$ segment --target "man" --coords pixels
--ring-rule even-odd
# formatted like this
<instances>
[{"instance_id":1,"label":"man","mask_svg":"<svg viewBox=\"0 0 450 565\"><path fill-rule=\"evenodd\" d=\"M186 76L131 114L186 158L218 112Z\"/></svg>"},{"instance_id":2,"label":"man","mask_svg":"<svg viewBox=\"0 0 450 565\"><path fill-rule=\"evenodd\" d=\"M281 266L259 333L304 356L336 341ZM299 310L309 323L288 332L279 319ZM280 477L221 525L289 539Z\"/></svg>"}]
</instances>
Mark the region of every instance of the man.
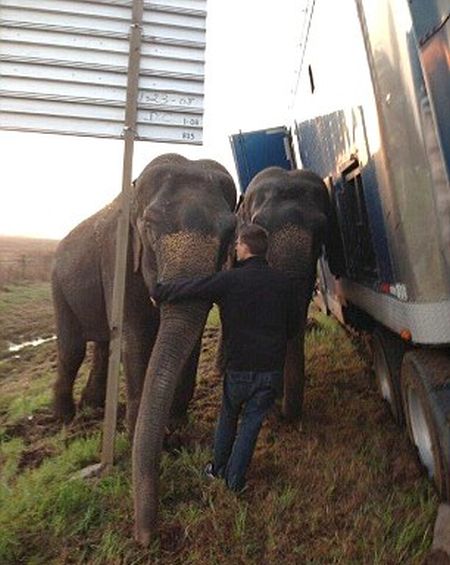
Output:
<instances>
[{"instance_id":1,"label":"man","mask_svg":"<svg viewBox=\"0 0 450 565\"><path fill-rule=\"evenodd\" d=\"M299 314L294 297L291 281L282 273L271 268L265 259L268 243L266 230L256 225L247 225L240 229L236 245L238 263L236 268L209 276L158 285L154 297L155 302L176 301L189 298L200 298L216 302L219 307L222 329L225 373L222 404L214 441L214 459L205 470L209 477L223 477L228 487L234 491L240 492L245 486L246 472L251 460L262 423L283 385L283 368L286 351L287 340L295 334L299 321ZM238 431L239 415L241 419Z\"/></svg>"}]
</instances>

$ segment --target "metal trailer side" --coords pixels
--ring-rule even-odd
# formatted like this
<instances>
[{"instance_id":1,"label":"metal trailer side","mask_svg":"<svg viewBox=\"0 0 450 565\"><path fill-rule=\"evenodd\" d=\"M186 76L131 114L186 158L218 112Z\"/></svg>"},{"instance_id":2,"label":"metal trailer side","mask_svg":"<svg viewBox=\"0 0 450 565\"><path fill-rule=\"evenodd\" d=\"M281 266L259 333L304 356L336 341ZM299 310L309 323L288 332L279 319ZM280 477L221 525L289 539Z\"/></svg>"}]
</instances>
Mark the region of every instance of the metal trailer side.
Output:
<instances>
[{"instance_id":1,"label":"metal trailer side","mask_svg":"<svg viewBox=\"0 0 450 565\"><path fill-rule=\"evenodd\" d=\"M450 133L450 28L448 0L431 0L425 4L418 0L342 0L338 3L316 0L294 108L299 156L303 166L319 173L328 184L337 220L334 236L342 241L339 256L321 260L321 282L328 308L342 321L374 328L374 365L383 395L390 404L397 421L405 420L420 457L444 498L450 498L450 191L449 183ZM344 22L337 36L335 26L337 21ZM332 46L323 39L337 37Z\"/></svg>"}]
</instances>

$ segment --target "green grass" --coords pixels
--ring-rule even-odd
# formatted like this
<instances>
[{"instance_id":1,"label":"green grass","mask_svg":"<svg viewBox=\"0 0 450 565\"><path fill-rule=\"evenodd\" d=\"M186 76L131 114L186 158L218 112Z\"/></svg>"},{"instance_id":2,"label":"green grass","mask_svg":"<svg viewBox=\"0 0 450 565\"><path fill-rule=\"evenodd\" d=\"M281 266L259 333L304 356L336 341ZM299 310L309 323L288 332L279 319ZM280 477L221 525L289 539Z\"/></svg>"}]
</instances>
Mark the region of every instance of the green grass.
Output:
<instances>
[{"instance_id":1,"label":"green grass","mask_svg":"<svg viewBox=\"0 0 450 565\"><path fill-rule=\"evenodd\" d=\"M51 336L54 332L53 309L51 297L50 282L36 282L22 285L11 285L1 290L0 295L0 359L6 356L9 343L19 344L33 339Z\"/></svg>"},{"instance_id":2,"label":"green grass","mask_svg":"<svg viewBox=\"0 0 450 565\"><path fill-rule=\"evenodd\" d=\"M49 298L49 292L50 284L47 282L35 282L33 283L9 285L3 288L0 294L0 314L11 311L12 307L16 307L26 305L36 305L36 302L47 302Z\"/></svg>"},{"instance_id":3,"label":"green grass","mask_svg":"<svg viewBox=\"0 0 450 565\"><path fill-rule=\"evenodd\" d=\"M1 488L7 488L8 483L13 479L17 472L20 458L24 450L25 445L22 438L14 438L9 441L2 441L0 444L0 460L2 464L1 467Z\"/></svg>"},{"instance_id":4,"label":"green grass","mask_svg":"<svg viewBox=\"0 0 450 565\"><path fill-rule=\"evenodd\" d=\"M31 414L39 408L49 405L51 397L52 384L55 378L56 364L56 352L54 343L46 343L39 347L23 351L19 359L15 358L0 360L0 426L2 419L1 414L6 414L10 424L22 418Z\"/></svg>"},{"instance_id":5,"label":"green grass","mask_svg":"<svg viewBox=\"0 0 450 565\"><path fill-rule=\"evenodd\" d=\"M85 540L86 534L114 523L118 520L117 509L129 489L119 465L109 476L90 481L78 479L75 473L85 466L98 460L99 435L95 433L92 437L74 441L59 455L44 462L38 469L25 472L14 481L10 478L2 482L2 488L0 492L0 563L19 562L31 556L35 558L42 553L42 562L53 559L55 549L60 552L69 537L86 547L82 551L87 552L92 542ZM127 445L122 437L117 443L119 456ZM46 539L47 547L42 547L42 539Z\"/></svg>"},{"instance_id":6,"label":"green grass","mask_svg":"<svg viewBox=\"0 0 450 565\"><path fill-rule=\"evenodd\" d=\"M421 564L429 549L438 501L430 484L419 471L414 454L403 434L390 419L388 409L380 399L358 346L335 321L316 313L317 325L306 337L307 380L304 417L301 427L285 423L274 411L262 429L249 476L249 489L238 498L219 481L206 482L201 471L211 456L211 445L221 394L221 380L214 370L218 317L217 309L210 312L199 368L198 384L186 425L180 432L177 447L163 453L160 475L160 525L157 537L147 551L137 547L133 540L133 505L131 491L131 452L126 432L118 433L116 465L108 475L81 480L78 471L99 460L101 420L81 413L71 426L61 429L50 419L51 388L56 372L55 343L50 343L22 352L20 359L4 359L0 364L0 564L30 563L49 564L75 563L131 565L142 564L303 563L325 564L370 563L396 563ZM89 366L85 364L76 386L77 399ZM16 297L18 312L25 303ZM10 301L11 317L16 310Z\"/></svg>"}]
</instances>

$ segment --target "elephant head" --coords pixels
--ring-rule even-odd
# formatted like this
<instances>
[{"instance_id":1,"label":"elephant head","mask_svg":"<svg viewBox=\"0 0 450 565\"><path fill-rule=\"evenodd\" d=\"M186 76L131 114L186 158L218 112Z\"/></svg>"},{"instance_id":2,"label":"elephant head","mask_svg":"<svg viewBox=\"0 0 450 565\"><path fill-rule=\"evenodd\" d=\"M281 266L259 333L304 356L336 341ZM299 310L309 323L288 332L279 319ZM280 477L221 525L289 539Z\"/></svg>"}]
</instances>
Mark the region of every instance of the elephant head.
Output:
<instances>
[{"instance_id":1,"label":"elephant head","mask_svg":"<svg viewBox=\"0 0 450 565\"><path fill-rule=\"evenodd\" d=\"M141 272L151 295L156 282L163 282L182 277L210 274L219 269L226 259L228 246L234 240L235 218L232 212L235 205L235 189L233 181L227 170L213 160L190 161L174 153L158 157L147 166L134 184L131 201L132 217L132 246L134 271ZM210 304L193 300L161 306L159 330L146 373L134 434L132 464L135 516L135 538L143 545L148 544L156 524L158 501L159 467L163 438L174 393L181 372L203 329Z\"/></svg>"},{"instance_id":2,"label":"elephant head","mask_svg":"<svg viewBox=\"0 0 450 565\"><path fill-rule=\"evenodd\" d=\"M316 262L326 238L330 208L328 192L321 178L313 172L302 170L287 171L277 167L269 167L254 177L246 192L241 214L245 222L257 223L269 232L269 246L268 259L271 264L297 279L314 278Z\"/></svg>"},{"instance_id":3,"label":"elephant head","mask_svg":"<svg viewBox=\"0 0 450 565\"><path fill-rule=\"evenodd\" d=\"M304 170L287 171L278 167L271 167L257 174L249 185L239 212L241 218L244 222L259 224L269 232L268 260L272 266L283 271L295 281L299 307L301 311L302 319L299 335L289 343L285 367L285 389L283 407L284 415L291 419L300 417L303 395L304 359L304 323L316 276L316 265L322 246L326 242L330 210L329 196L325 184L319 176L312 172Z\"/></svg>"}]
</instances>

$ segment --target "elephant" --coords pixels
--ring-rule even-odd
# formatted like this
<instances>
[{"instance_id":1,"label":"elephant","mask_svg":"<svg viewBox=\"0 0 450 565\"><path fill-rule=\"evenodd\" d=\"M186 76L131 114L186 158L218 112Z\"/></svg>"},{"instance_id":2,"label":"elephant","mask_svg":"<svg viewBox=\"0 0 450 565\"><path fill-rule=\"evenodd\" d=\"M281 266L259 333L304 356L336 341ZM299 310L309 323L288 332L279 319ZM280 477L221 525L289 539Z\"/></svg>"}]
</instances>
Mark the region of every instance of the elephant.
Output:
<instances>
[{"instance_id":1,"label":"elephant","mask_svg":"<svg viewBox=\"0 0 450 565\"><path fill-rule=\"evenodd\" d=\"M239 221L258 224L267 230L269 236L268 263L286 273L293 281L300 311L300 325L298 334L288 342L284 372L284 390L282 406L282 412L285 418L292 421L301 419L304 390L304 346L305 328L308 306L312 296L316 277L316 265L324 243L326 243L330 216L330 203L327 189L321 178L313 172L306 170L294 170L288 171L279 167L269 167L256 175L249 184L238 211Z\"/></svg>"},{"instance_id":2,"label":"elephant","mask_svg":"<svg viewBox=\"0 0 450 565\"><path fill-rule=\"evenodd\" d=\"M133 184L130 195L130 215L122 341L122 356L127 392L127 424L132 437L132 473L135 515L135 538L144 545L148 544L157 522L159 464L165 430L170 417L181 418L185 413L193 392L202 331L211 305L203 301L188 301L178 304L164 304L158 309L149 300L157 283L178 278L210 274L221 268L234 241L236 192L233 179L226 169L215 161L206 159L193 161L177 154L164 154L151 161ZM57 250L52 277L52 285L57 328L58 376L54 386L55 415L67 421L74 415L73 384L86 350L86 341L95 341L92 369L81 399L82 404L99 405L104 404L114 270L117 220L120 213L120 196L106 207L81 223L61 241Z\"/></svg>"}]
</instances>

